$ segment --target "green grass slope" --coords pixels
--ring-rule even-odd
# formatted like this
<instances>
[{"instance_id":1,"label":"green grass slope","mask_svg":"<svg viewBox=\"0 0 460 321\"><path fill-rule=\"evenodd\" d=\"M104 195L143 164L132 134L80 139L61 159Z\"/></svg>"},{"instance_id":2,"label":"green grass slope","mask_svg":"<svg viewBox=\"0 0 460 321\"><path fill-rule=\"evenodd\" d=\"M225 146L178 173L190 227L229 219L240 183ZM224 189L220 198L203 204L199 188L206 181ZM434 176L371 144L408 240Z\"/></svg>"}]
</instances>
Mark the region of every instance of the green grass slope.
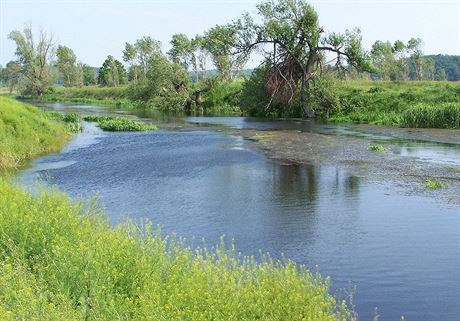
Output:
<instances>
[{"instance_id":1,"label":"green grass slope","mask_svg":"<svg viewBox=\"0 0 460 321\"><path fill-rule=\"evenodd\" d=\"M60 120L55 120L49 115L35 107L0 95L0 173L17 168L22 165L28 160L38 155L59 150L70 137L69 132Z\"/></svg>"}]
</instances>

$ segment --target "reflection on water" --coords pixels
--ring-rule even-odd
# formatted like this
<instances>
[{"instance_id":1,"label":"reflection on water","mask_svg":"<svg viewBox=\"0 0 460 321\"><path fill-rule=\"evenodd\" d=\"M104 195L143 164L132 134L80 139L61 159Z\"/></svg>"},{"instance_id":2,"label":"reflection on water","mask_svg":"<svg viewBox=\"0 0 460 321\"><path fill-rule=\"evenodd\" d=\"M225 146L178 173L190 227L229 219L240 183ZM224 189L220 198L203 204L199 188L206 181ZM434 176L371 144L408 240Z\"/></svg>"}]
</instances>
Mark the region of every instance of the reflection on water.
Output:
<instances>
[{"instance_id":1,"label":"reflection on water","mask_svg":"<svg viewBox=\"0 0 460 321\"><path fill-rule=\"evenodd\" d=\"M79 136L94 135L94 140L77 138L74 146L59 154L41 158L29 169L23 172L17 179L27 186L35 177L42 176L50 184L55 184L74 197L100 194L112 222L118 223L128 216L136 220L148 219L163 226L166 233L174 232L187 238L190 244L200 243L203 236L211 244L216 243L221 235L226 235L227 240L233 239L238 250L247 255L257 255L259 250L270 252L276 258L284 256L315 269L319 265L321 273L332 276L333 289L347 288L350 281L356 286L355 303L361 320L371 320L376 306L383 320L399 320L402 314L409 320L457 320L460 312L459 288L460 284L460 215L458 207L444 205L426 198L400 195L390 186L375 186L361 180L339 167L304 165L285 165L274 162L246 148L242 138L229 137L212 131L123 133L102 133L95 127Z\"/></svg>"}]
</instances>

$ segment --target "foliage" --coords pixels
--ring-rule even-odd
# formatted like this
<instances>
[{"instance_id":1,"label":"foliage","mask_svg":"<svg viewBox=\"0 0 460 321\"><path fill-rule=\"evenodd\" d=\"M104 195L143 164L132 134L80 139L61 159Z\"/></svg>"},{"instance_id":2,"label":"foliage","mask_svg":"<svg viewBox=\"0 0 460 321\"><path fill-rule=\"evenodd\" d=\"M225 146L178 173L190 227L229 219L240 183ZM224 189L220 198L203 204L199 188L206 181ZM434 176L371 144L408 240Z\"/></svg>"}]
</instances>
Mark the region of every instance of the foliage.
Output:
<instances>
[{"instance_id":1,"label":"foliage","mask_svg":"<svg viewBox=\"0 0 460 321\"><path fill-rule=\"evenodd\" d=\"M152 124L145 123L125 118L105 116L86 116L83 120L88 121L97 122L98 127L105 131L146 131L157 130L157 127Z\"/></svg>"},{"instance_id":2,"label":"foliage","mask_svg":"<svg viewBox=\"0 0 460 321\"><path fill-rule=\"evenodd\" d=\"M127 87L97 87L90 86L81 88L72 87L74 88L62 87L52 87L53 91L46 91L40 100L51 102L55 101L62 102L67 102L87 104L105 105L121 107L129 109L134 108L134 103L128 99Z\"/></svg>"},{"instance_id":3,"label":"foliage","mask_svg":"<svg viewBox=\"0 0 460 321\"><path fill-rule=\"evenodd\" d=\"M160 42L155 40L150 37L143 37L139 39L133 44L125 43L125 48L123 52L123 60L129 64L129 70L130 80L134 82L138 82L144 83L146 80L148 69L148 64L151 59L156 55L161 53L160 46Z\"/></svg>"},{"instance_id":4,"label":"foliage","mask_svg":"<svg viewBox=\"0 0 460 321\"><path fill-rule=\"evenodd\" d=\"M21 67L21 77L20 82L22 86L21 90L23 95L41 96L46 89L53 83L52 75L50 63L54 56L54 47L52 38L47 36L45 32L41 31L38 37L38 42L36 42L32 32L32 28L30 25L26 25L22 33L16 30L9 33L9 38L15 42L17 47L16 51L16 55L18 58L18 63Z\"/></svg>"},{"instance_id":5,"label":"foliage","mask_svg":"<svg viewBox=\"0 0 460 321\"><path fill-rule=\"evenodd\" d=\"M329 282L321 276L291 262L279 263L265 255L259 264L252 258L240 258L234 249L227 250L223 245L212 248L193 249L185 246L183 240L162 235L160 230L152 230L150 223L139 228L128 222L112 229L98 207L71 203L67 197L55 191L41 190L34 196L23 191L0 178L0 229L2 233L0 246L0 319L49 320L313 320L349 320L355 318L346 305L329 294Z\"/></svg>"},{"instance_id":6,"label":"foliage","mask_svg":"<svg viewBox=\"0 0 460 321\"><path fill-rule=\"evenodd\" d=\"M83 83L85 86L96 85L97 83L97 73L95 68L90 66L86 64L81 64L80 66L82 70L83 79Z\"/></svg>"},{"instance_id":7,"label":"foliage","mask_svg":"<svg viewBox=\"0 0 460 321\"><path fill-rule=\"evenodd\" d=\"M17 63L13 61L10 61L2 71L2 80L6 85L8 88L10 94L12 93L14 89L18 86L21 75L21 66Z\"/></svg>"},{"instance_id":8,"label":"foliage","mask_svg":"<svg viewBox=\"0 0 460 321\"><path fill-rule=\"evenodd\" d=\"M203 102L202 106L205 113L208 114L240 114L241 112L239 107L240 101L240 96L242 91L243 79L238 79L231 82L222 81L217 78L215 82L209 81L207 82L208 86L207 90L203 96Z\"/></svg>"},{"instance_id":9,"label":"foliage","mask_svg":"<svg viewBox=\"0 0 460 321\"><path fill-rule=\"evenodd\" d=\"M109 55L103 64L99 71L98 79L98 83L105 86L116 87L126 82L126 72L124 66L117 60L112 57L114 56Z\"/></svg>"},{"instance_id":10,"label":"foliage","mask_svg":"<svg viewBox=\"0 0 460 321\"><path fill-rule=\"evenodd\" d=\"M236 22L234 29L238 31L238 42L236 46L242 56L247 56L256 48L264 49L265 60L270 62L270 75L266 87L272 95L284 101L284 105L292 104L295 100L296 96L300 94L300 101L305 117L315 117L314 112L309 104L308 89L311 80L320 76L320 72L323 68L325 53L335 54L336 68L355 67L359 69L370 69L370 64L367 55L362 48L360 31L356 29L352 31L346 30L344 34L334 33L324 34L324 29L319 25L318 16L314 8L303 0L279 0L262 2L257 7L262 23L256 23L250 15L245 15Z\"/></svg>"},{"instance_id":11,"label":"foliage","mask_svg":"<svg viewBox=\"0 0 460 321\"><path fill-rule=\"evenodd\" d=\"M379 145L371 145L369 149L373 151L382 152L388 151L387 150L387 148L383 147L385 146Z\"/></svg>"},{"instance_id":12,"label":"foliage","mask_svg":"<svg viewBox=\"0 0 460 321\"><path fill-rule=\"evenodd\" d=\"M434 61L435 68L436 80L460 81L460 55L429 55L424 57ZM444 72L445 78L441 76Z\"/></svg>"},{"instance_id":13,"label":"foliage","mask_svg":"<svg viewBox=\"0 0 460 321\"><path fill-rule=\"evenodd\" d=\"M217 25L206 32L202 40L202 47L208 52L222 79L228 81L232 79L235 72L238 73L243 67L248 57L241 55L236 55L232 54L232 50L237 41L237 35L234 25L229 25L221 26Z\"/></svg>"},{"instance_id":14,"label":"foliage","mask_svg":"<svg viewBox=\"0 0 460 321\"><path fill-rule=\"evenodd\" d=\"M63 124L53 119L44 112L33 106L21 103L6 97L0 95L0 172L16 168L22 165L33 157L44 153L58 151L70 137Z\"/></svg>"},{"instance_id":15,"label":"foliage","mask_svg":"<svg viewBox=\"0 0 460 321\"><path fill-rule=\"evenodd\" d=\"M56 54L57 60L56 65L64 80L64 86L69 87L78 86L82 85L83 81L83 72L81 66L77 64L77 59L75 54L72 49L65 46L59 45L57 49Z\"/></svg>"},{"instance_id":16,"label":"foliage","mask_svg":"<svg viewBox=\"0 0 460 321\"><path fill-rule=\"evenodd\" d=\"M402 124L404 127L423 128L460 128L460 102L449 102L447 103L431 103L433 104L420 103L404 111L402 115Z\"/></svg>"},{"instance_id":17,"label":"foliage","mask_svg":"<svg viewBox=\"0 0 460 321\"><path fill-rule=\"evenodd\" d=\"M266 64L262 64L253 71L250 76L244 80L240 97L240 107L243 113L251 116L264 117L300 117L302 113L300 104L293 103L286 106L282 101L278 100L276 96L272 96L267 88L268 80L270 76L270 67Z\"/></svg>"},{"instance_id":18,"label":"foliage","mask_svg":"<svg viewBox=\"0 0 460 321\"><path fill-rule=\"evenodd\" d=\"M440 105L439 111L443 110L442 106L446 103L450 103L448 110L451 118L438 122L437 126L446 122L453 124L448 127L454 127L455 111L458 105L458 98L460 94L460 85L455 83L441 82L383 82L361 81L347 81L339 89L339 104L338 108L334 109L329 120L335 122L357 122L397 126L404 125L403 118L404 113L407 112L406 117L407 126L415 126L415 124L410 124L408 120L409 113L408 110L419 104L428 105ZM428 122L425 124L420 123L417 127L427 126Z\"/></svg>"},{"instance_id":19,"label":"foliage","mask_svg":"<svg viewBox=\"0 0 460 321\"><path fill-rule=\"evenodd\" d=\"M445 187L447 184L444 182L439 181L435 181L428 179L425 182L425 187L429 189L439 189Z\"/></svg>"},{"instance_id":20,"label":"foliage","mask_svg":"<svg viewBox=\"0 0 460 321\"><path fill-rule=\"evenodd\" d=\"M146 83L134 83L129 88L130 99L143 103L146 108L151 108L163 110L183 110L185 102L189 96L188 89L190 82L190 75L179 65L172 63L161 53L156 53L147 63Z\"/></svg>"}]
</instances>

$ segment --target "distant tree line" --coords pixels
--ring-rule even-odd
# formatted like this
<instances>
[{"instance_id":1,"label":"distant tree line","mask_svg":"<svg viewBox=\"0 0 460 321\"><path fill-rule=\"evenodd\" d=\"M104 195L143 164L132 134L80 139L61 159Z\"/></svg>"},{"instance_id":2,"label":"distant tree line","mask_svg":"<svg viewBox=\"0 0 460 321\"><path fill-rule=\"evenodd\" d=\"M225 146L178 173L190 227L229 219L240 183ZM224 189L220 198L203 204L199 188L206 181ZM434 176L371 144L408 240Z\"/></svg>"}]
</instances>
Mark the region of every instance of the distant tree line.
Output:
<instances>
[{"instance_id":1,"label":"distant tree line","mask_svg":"<svg viewBox=\"0 0 460 321\"><path fill-rule=\"evenodd\" d=\"M460 56L424 56L422 39L412 37L406 44L402 41L376 41L369 52L364 50L361 43L361 33L360 29L346 30L342 33L327 32L319 23L318 15L313 7L303 0L263 1L257 5L258 19L246 13L229 24L214 26L200 35L190 38L183 34L172 35L170 51L162 53L160 42L147 36L126 44L122 54L123 62L109 55L98 69L79 62L73 50L63 45L55 46L52 37L42 31L34 38L31 25L26 25L23 31L12 31L8 37L17 44L16 55L18 60L9 62L2 70L1 81L12 91L17 87L23 95L41 96L57 80L67 87L95 85L115 87L128 84L130 98L152 108L187 109L199 107L203 104L202 94L230 101L242 98L248 104L253 104L262 109L278 108L297 109L307 117L313 117L315 113L312 106L321 99L323 104L332 106L334 99L329 90L335 79L366 78L376 80L460 80ZM254 50L263 56L263 62L248 76L244 69ZM236 86L224 85L245 77L244 87L237 92ZM215 75L209 72L212 67L216 70Z\"/></svg>"}]
</instances>

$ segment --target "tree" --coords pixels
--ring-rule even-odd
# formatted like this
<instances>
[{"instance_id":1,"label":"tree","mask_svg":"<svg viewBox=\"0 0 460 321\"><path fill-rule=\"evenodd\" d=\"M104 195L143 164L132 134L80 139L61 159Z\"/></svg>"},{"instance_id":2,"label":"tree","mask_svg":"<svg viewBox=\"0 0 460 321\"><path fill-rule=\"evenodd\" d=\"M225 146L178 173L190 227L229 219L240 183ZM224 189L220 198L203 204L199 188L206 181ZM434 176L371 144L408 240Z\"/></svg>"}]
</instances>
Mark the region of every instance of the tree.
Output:
<instances>
[{"instance_id":1,"label":"tree","mask_svg":"<svg viewBox=\"0 0 460 321\"><path fill-rule=\"evenodd\" d=\"M217 25L206 32L201 41L202 46L209 54L213 63L217 69L223 80L232 80L234 72L239 72L242 68L247 60L247 56L243 55L233 55L232 50L235 46L237 42L237 36L236 31L233 25L221 26Z\"/></svg>"},{"instance_id":2,"label":"tree","mask_svg":"<svg viewBox=\"0 0 460 321\"><path fill-rule=\"evenodd\" d=\"M393 45L388 41L385 42L378 40L372 45L371 54L372 62L377 69L380 79L385 80L402 80L407 79L408 68L405 55L406 47L402 41L398 40Z\"/></svg>"},{"instance_id":3,"label":"tree","mask_svg":"<svg viewBox=\"0 0 460 321\"><path fill-rule=\"evenodd\" d=\"M170 58L173 62L182 66L186 70L188 70L189 66L192 62L193 51L192 42L185 34L174 34L170 43L172 47L170 51L167 53Z\"/></svg>"},{"instance_id":4,"label":"tree","mask_svg":"<svg viewBox=\"0 0 460 321\"><path fill-rule=\"evenodd\" d=\"M52 76L50 64L54 56L54 46L51 35L50 37L42 30L39 34L37 43L34 39L31 25L26 25L22 33L16 30L9 33L9 38L15 42L17 47L16 51L17 61L21 68L21 82L24 86L22 92L25 94L41 96L44 91L52 84Z\"/></svg>"},{"instance_id":5,"label":"tree","mask_svg":"<svg viewBox=\"0 0 460 321\"><path fill-rule=\"evenodd\" d=\"M86 64L80 64L81 70L82 68L83 79L83 83L85 86L97 84L97 74L95 68L90 66Z\"/></svg>"},{"instance_id":6,"label":"tree","mask_svg":"<svg viewBox=\"0 0 460 321\"><path fill-rule=\"evenodd\" d=\"M56 51L56 55L57 59L56 65L60 73L64 80L64 86L69 87L76 86L80 86L83 82L83 72L81 66L77 63L77 59L75 54L72 49L68 48L69 47L59 45Z\"/></svg>"},{"instance_id":7,"label":"tree","mask_svg":"<svg viewBox=\"0 0 460 321\"><path fill-rule=\"evenodd\" d=\"M422 79L425 80L434 80L435 76L435 65L433 60L429 58L423 57L422 62L422 67L421 65L422 71Z\"/></svg>"},{"instance_id":8,"label":"tree","mask_svg":"<svg viewBox=\"0 0 460 321\"><path fill-rule=\"evenodd\" d=\"M439 81L446 81L447 79L447 75L445 69L440 69L438 73L438 76L437 77Z\"/></svg>"},{"instance_id":9,"label":"tree","mask_svg":"<svg viewBox=\"0 0 460 321\"><path fill-rule=\"evenodd\" d=\"M148 67L148 63L151 58L156 54L161 52L161 45L159 41L157 41L150 37L142 37L133 44L127 43L125 45L125 49L123 52L123 60L129 64L129 69L130 79L135 82L145 82Z\"/></svg>"},{"instance_id":10,"label":"tree","mask_svg":"<svg viewBox=\"0 0 460 321\"><path fill-rule=\"evenodd\" d=\"M189 97L188 90L188 86L190 81L190 77L186 70L181 66L168 60L162 53L158 52L148 60L147 64L146 81L135 83L131 85L130 95L132 99L146 103L148 106L160 109L174 110L179 110L183 109L186 102Z\"/></svg>"},{"instance_id":11,"label":"tree","mask_svg":"<svg viewBox=\"0 0 460 321\"><path fill-rule=\"evenodd\" d=\"M421 39L419 38L411 38L408 42L407 47L410 54L410 55L409 59L412 65L415 72L415 76L417 80L422 80L423 76L423 54L422 47L423 43Z\"/></svg>"},{"instance_id":12,"label":"tree","mask_svg":"<svg viewBox=\"0 0 460 321\"><path fill-rule=\"evenodd\" d=\"M21 76L21 66L15 62L14 61L10 61L2 71L2 79L5 84L8 88L9 89L9 93L12 93L15 87L19 84L19 80Z\"/></svg>"},{"instance_id":13,"label":"tree","mask_svg":"<svg viewBox=\"0 0 460 321\"><path fill-rule=\"evenodd\" d=\"M248 55L256 48L261 49L267 61L271 61L271 75L268 80L271 95L284 97L287 103L291 104L299 87L302 109L306 117L314 117L315 114L310 105L308 100L310 82L316 77L320 77L324 59L326 53L333 54L336 68L340 69L354 67L361 69L370 69L371 66L361 44L360 30L348 31L343 34L335 33L324 35L324 29L319 25L317 13L311 5L302 0L275 0L262 2L257 7L262 23L256 23L248 13L234 23L234 29L238 34L235 54Z\"/></svg>"},{"instance_id":14,"label":"tree","mask_svg":"<svg viewBox=\"0 0 460 321\"><path fill-rule=\"evenodd\" d=\"M98 83L102 85L114 87L120 86L118 85L125 83L126 76L126 72L124 66L119 61L114 59L113 56L109 55L103 64L99 71L98 79Z\"/></svg>"}]
</instances>

